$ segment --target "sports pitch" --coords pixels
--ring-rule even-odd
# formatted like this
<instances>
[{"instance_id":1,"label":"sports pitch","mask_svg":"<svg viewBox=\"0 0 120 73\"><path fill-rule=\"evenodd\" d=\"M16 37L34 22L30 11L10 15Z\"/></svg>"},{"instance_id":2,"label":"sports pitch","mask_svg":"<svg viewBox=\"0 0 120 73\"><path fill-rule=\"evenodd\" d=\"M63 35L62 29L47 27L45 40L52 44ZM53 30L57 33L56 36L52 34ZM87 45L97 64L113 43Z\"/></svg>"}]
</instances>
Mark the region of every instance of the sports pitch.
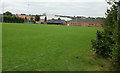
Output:
<instances>
[{"instance_id":1,"label":"sports pitch","mask_svg":"<svg viewBox=\"0 0 120 73\"><path fill-rule=\"evenodd\" d=\"M3 40L2 38L3 54L3 71L92 71L99 70L103 69L99 65L101 65L102 61L98 60L100 61L97 63L92 59L92 54L93 54L91 46L91 40L96 38L96 31L98 30L102 30L102 28L94 27L89 27L71 26L62 26L42 24L26 24L8 23L4 23L2 27L2 34Z\"/></svg>"}]
</instances>

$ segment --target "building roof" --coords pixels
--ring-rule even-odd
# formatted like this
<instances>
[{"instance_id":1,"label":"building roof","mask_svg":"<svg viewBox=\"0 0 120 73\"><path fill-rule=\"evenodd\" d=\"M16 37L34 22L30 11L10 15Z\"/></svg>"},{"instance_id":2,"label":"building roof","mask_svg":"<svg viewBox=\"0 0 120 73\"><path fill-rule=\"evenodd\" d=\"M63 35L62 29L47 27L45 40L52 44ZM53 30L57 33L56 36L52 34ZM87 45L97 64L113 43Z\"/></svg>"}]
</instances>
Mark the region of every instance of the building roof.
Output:
<instances>
[{"instance_id":1,"label":"building roof","mask_svg":"<svg viewBox=\"0 0 120 73\"><path fill-rule=\"evenodd\" d=\"M55 19L61 18L59 19L63 20L68 21L73 19L65 17L61 17L58 15L51 14L47 14L43 16L40 17L40 19L45 19L45 16L46 16L48 20L50 20L54 18Z\"/></svg>"},{"instance_id":2,"label":"building roof","mask_svg":"<svg viewBox=\"0 0 120 73\"><path fill-rule=\"evenodd\" d=\"M95 22L99 23L103 23L105 21L101 19L74 19L70 21L73 22L85 22L90 23L92 22L97 23Z\"/></svg>"},{"instance_id":3,"label":"building roof","mask_svg":"<svg viewBox=\"0 0 120 73\"><path fill-rule=\"evenodd\" d=\"M44 22L46 21L42 19L40 20L38 21L40 22Z\"/></svg>"},{"instance_id":4,"label":"building roof","mask_svg":"<svg viewBox=\"0 0 120 73\"><path fill-rule=\"evenodd\" d=\"M16 17L25 18L34 18L35 20L35 17L33 16L21 15L16 15Z\"/></svg>"},{"instance_id":5,"label":"building roof","mask_svg":"<svg viewBox=\"0 0 120 73\"><path fill-rule=\"evenodd\" d=\"M66 21L64 20L47 20L46 24L47 23L64 23Z\"/></svg>"}]
</instances>

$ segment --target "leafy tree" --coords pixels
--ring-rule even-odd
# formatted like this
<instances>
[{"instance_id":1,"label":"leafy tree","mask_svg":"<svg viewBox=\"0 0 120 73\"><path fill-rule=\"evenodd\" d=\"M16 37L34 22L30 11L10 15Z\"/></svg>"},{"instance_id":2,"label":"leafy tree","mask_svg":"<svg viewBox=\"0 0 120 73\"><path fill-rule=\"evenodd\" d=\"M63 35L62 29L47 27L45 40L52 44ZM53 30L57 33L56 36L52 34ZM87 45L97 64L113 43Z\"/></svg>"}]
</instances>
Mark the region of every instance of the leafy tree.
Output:
<instances>
[{"instance_id":1,"label":"leafy tree","mask_svg":"<svg viewBox=\"0 0 120 73\"><path fill-rule=\"evenodd\" d=\"M23 18L19 18L12 14L12 13L8 11L2 14L4 15L3 19L3 22L12 23L23 23L24 21L24 19Z\"/></svg>"},{"instance_id":2,"label":"leafy tree","mask_svg":"<svg viewBox=\"0 0 120 73\"><path fill-rule=\"evenodd\" d=\"M3 15L12 16L12 13L8 11L4 13L3 14Z\"/></svg>"},{"instance_id":3,"label":"leafy tree","mask_svg":"<svg viewBox=\"0 0 120 73\"><path fill-rule=\"evenodd\" d=\"M31 23L32 22L34 21L32 16L30 19Z\"/></svg>"},{"instance_id":4,"label":"leafy tree","mask_svg":"<svg viewBox=\"0 0 120 73\"><path fill-rule=\"evenodd\" d=\"M23 15L27 15L25 14L20 14Z\"/></svg>"},{"instance_id":5,"label":"leafy tree","mask_svg":"<svg viewBox=\"0 0 120 73\"><path fill-rule=\"evenodd\" d=\"M4 17L4 21L2 22L13 23L23 23L24 21L24 19L23 18L19 18L15 16L4 16L3 19Z\"/></svg>"},{"instance_id":6,"label":"leafy tree","mask_svg":"<svg viewBox=\"0 0 120 73\"><path fill-rule=\"evenodd\" d=\"M120 44L120 43L118 43L120 39L119 39L120 37L118 37L120 34L118 31L120 31L120 25L117 24L120 24L120 21L117 20L118 6L117 2L116 4L112 5L112 7L106 11L106 17L104 21L104 26L103 24L104 31L97 31L96 36L97 34L97 36L96 40L92 40L92 47L93 47L96 54L101 56L105 58L110 58L115 62L113 63L119 66L120 66L120 46L119 48Z\"/></svg>"},{"instance_id":7,"label":"leafy tree","mask_svg":"<svg viewBox=\"0 0 120 73\"><path fill-rule=\"evenodd\" d=\"M35 21L39 21L40 20L40 16L38 15L35 16Z\"/></svg>"},{"instance_id":8,"label":"leafy tree","mask_svg":"<svg viewBox=\"0 0 120 73\"><path fill-rule=\"evenodd\" d=\"M53 17L52 20L55 20Z\"/></svg>"},{"instance_id":9,"label":"leafy tree","mask_svg":"<svg viewBox=\"0 0 120 73\"><path fill-rule=\"evenodd\" d=\"M61 18L58 18L58 20L61 20Z\"/></svg>"}]
</instances>

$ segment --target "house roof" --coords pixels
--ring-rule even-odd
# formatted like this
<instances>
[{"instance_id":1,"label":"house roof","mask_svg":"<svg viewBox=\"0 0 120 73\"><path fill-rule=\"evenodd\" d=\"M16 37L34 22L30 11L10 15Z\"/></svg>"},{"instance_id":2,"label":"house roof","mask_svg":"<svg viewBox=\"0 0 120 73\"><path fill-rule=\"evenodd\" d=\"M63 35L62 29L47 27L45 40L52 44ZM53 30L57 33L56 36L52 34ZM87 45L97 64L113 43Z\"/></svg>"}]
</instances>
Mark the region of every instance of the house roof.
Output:
<instances>
[{"instance_id":1,"label":"house roof","mask_svg":"<svg viewBox=\"0 0 120 73\"><path fill-rule=\"evenodd\" d=\"M34 16L30 16L24 15L16 15L16 17L25 18L36 18Z\"/></svg>"}]
</instances>

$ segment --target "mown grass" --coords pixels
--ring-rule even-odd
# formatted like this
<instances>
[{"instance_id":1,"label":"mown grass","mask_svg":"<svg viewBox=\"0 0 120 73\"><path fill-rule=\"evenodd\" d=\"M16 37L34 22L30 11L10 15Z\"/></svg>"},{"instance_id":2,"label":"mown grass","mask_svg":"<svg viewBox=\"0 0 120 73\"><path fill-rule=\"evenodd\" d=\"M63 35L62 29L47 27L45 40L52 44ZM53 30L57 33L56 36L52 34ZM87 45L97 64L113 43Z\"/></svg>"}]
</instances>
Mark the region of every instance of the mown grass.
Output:
<instances>
[{"instance_id":1,"label":"mown grass","mask_svg":"<svg viewBox=\"0 0 120 73\"><path fill-rule=\"evenodd\" d=\"M2 33L3 39L3 71L91 71L100 70L102 69L101 66L96 63L92 59L92 55L91 40L94 39L95 39L96 35L97 34L95 34L97 30L102 30L102 28L94 27L89 27L71 26L52 26L48 25L32 24L22 24L4 23L3 26L3 35ZM100 63L102 64L101 60Z\"/></svg>"},{"instance_id":2,"label":"mown grass","mask_svg":"<svg viewBox=\"0 0 120 73\"><path fill-rule=\"evenodd\" d=\"M2 70L2 23L0 23L0 73Z\"/></svg>"}]
</instances>

